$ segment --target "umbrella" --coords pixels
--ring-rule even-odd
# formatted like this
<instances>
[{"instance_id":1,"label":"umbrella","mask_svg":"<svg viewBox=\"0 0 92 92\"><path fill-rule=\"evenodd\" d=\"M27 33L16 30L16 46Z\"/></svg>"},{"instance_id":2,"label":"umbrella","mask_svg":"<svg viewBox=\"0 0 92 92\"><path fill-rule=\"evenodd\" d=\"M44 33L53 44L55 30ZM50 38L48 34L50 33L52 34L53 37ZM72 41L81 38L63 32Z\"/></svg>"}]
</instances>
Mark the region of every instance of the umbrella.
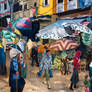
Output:
<instances>
[{"instance_id":1,"label":"umbrella","mask_svg":"<svg viewBox=\"0 0 92 92\"><path fill-rule=\"evenodd\" d=\"M72 30L76 30L82 32L89 34L92 34L92 30L90 29L86 26L82 24L78 23L63 23L62 25L65 27L71 27Z\"/></svg>"},{"instance_id":2,"label":"umbrella","mask_svg":"<svg viewBox=\"0 0 92 92\"><path fill-rule=\"evenodd\" d=\"M13 26L11 27L15 27L17 22L21 19L23 18L19 18L14 21L12 23Z\"/></svg>"},{"instance_id":3,"label":"umbrella","mask_svg":"<svg viewBox=\"0 0 92 92\"><path fill-rule=\"evenodd\" d=\"M69 34L65 32L67 31L63 30L65 29L55 26L54 27L40 30L38 34L37 35L37 36L42 38L43 39L53 39L57 40L61 38L69 36Z\"/></svg>"},{"instance_id":4,"label":"umbrella","mask_svg":"<svg viewBox=\"0 0 92 92\"><path fill-rule=\"evenodd\" d=\"M30 18L23 18L19 20L16 24L15 28L19 29L20 30L31 30L32 28L32 22Z\"/></svg>"},{"instance_id":5,"label":"umbrella","mask_svg":"<svg viewBox=\"0 0 92 92\"><path fill-rule=\"evenodd\" d=\"M57 40L64 37L71 36L73 35L71 34L65 30L63 25L61 25L65 22L70 23L74 22L78 22L79 23L83 21L85 19L63 19L59 21L58 21L53 24L49 25L48 26L43 28L44 29L41 29L37 35L37 37L41 37L43 39L53 39Z\"/></svg>"},{"instance_id":6,"label":"umbrella","mask_svg":"<svg viewBox=\"0 0 92 92\"><path fill-rule=\"evenodd\" d=\"M58 51L62 51L72 49L78 46L78 45L75 41L64 38L61 39L54 42L50 45L50 49Z\"/></svg>"}]
</instances>

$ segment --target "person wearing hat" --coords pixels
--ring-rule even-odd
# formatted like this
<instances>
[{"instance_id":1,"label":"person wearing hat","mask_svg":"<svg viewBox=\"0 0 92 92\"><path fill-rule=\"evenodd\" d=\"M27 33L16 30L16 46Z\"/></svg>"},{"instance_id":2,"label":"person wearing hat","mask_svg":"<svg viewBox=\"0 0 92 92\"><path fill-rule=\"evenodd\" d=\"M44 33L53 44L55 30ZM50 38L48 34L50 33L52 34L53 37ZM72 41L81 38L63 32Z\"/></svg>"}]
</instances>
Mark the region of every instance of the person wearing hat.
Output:
<instances>
[{"instance_id":1,"label":"person wearing hat","mask_svg":"<svg viewBox=\"0 0 92 92\"><path fill-rule=\"evenodd\" d=\"M73 90L73 84L75 89L76 87L77 82L78 84L79 78L78 71L79 67L80 57L82 52L81 51L77 51L74 57L73 67L74 65L74 67L72 76L70 80L71 81L70 90Z\"/></svg>"},{"instance_id":2,"label":"person wearing hat","mask_svg":"<svg viewBox=\"0 0 92 92\"><path fill-rule=\"evenodd\" d=\"M21 70L20 59L20 51L15 48L11 48L10 53L9 52L11 60L10 67L10 71L9 80L10 92L22 92L25 85L25 81L22 76Z\"/></svg>"}]
</instances>

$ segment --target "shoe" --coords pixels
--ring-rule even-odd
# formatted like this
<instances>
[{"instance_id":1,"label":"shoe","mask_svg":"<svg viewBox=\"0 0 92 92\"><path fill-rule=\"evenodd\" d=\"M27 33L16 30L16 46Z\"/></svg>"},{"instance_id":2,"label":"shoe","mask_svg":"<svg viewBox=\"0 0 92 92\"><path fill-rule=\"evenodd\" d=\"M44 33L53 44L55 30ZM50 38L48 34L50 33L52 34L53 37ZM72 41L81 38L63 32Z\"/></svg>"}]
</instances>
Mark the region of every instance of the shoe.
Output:
<instances>
[{"instance_id":1,"label":"shoe","mask_svg":"<svg viewBox=\"0 0 92 92\"><path fill-rule=\"evenodd\" d=\"M37 74L40 78L41 75L39 71Z\"/></svg>"},{"instance_id":2,"label":"shoe","mask_svg":"<svg viewBox=\"0 0 92 92\"><path fill-rule=\"evenodd\" d=\"M70 86L70 90L73 90L72 86L71 88Z\"/></svg>"},{"instance_id":3,"label":"shoe","mask_svg":"<svg viewBox=\"0 0 92 92\"><path fill-rule=\"evenodd\" d=\"M78 86L74 85L74 88L78 88Z\"/></svg>"}]
</instances>

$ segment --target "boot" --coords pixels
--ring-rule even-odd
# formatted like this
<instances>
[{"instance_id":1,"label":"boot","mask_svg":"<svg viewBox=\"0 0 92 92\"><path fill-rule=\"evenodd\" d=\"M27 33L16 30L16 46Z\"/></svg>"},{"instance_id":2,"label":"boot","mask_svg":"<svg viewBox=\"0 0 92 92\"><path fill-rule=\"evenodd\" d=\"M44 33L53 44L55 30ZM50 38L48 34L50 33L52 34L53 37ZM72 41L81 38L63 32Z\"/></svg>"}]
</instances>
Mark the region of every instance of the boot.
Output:
<instances>
[{"instance_id":1,"label":"boot","mask_svg":"<svg viewBox=\"0 0 92 92\"><path fill-rule=\"evenodd\" d=\"M74 90L73 89L72 86L73 88L73 83L71 83L70 88L70 90Z\"/></svg>"}]
</instances>

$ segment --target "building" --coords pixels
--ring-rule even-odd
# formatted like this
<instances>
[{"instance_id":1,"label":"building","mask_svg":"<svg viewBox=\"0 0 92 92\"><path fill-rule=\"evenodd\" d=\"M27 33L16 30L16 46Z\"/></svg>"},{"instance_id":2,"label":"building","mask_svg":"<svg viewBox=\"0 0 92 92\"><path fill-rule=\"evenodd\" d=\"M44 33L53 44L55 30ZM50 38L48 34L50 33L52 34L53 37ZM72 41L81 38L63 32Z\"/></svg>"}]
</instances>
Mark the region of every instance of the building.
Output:
<instances>
[{"instance_id":1,"label":"building","mask_svg":"<svg viewBox=\"0 0 92 92\"><path fill-rule=\"evenodd\" d=\"M14 11L14 20L15 20L21 17L33 17L34 16L34 12L38 6L39 4L39 0L17 0L14 4L14 9L13 7Z\"/></svg>"},{"instance_id":2,"label":"building","mask_svg":"<svg viewBox=\"0 0 92 92\"><path fill-rule=\"evenodd\" d=\"M9 18L10 18L12 13L13 13L10 7L10 5L9 0L0 0L0 26L3 26L1 27L6 26L7 26L8 22L7 24L7 18ZM9 19L9 20L10 20L11 19Z\"/></svg>"}]
</instances>

